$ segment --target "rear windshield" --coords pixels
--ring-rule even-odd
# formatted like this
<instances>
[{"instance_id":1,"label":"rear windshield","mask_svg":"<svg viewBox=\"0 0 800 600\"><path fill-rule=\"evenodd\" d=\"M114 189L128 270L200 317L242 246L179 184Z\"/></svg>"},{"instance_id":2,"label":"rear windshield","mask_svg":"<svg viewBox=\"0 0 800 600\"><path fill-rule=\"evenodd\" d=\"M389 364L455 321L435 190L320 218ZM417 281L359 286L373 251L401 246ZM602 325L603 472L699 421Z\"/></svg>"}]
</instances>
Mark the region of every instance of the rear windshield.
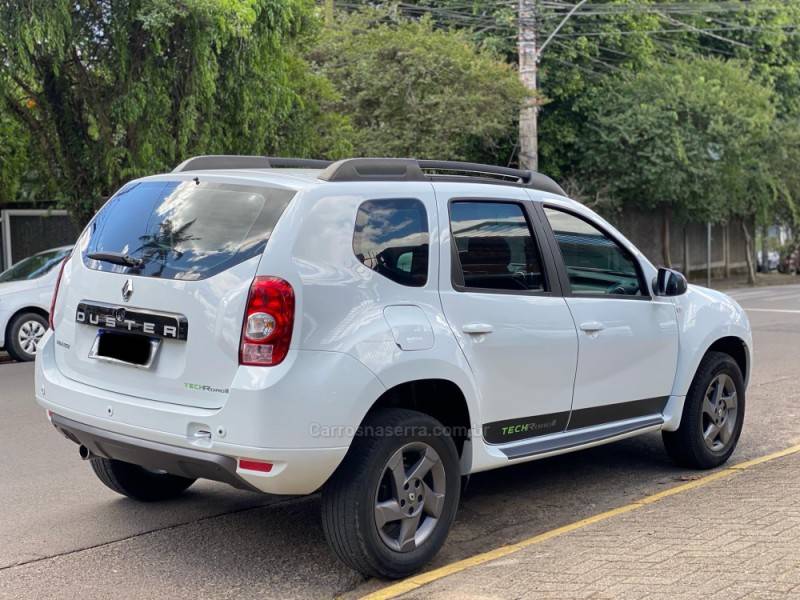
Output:
<instances>
[{"instance_id":1,"label":"rear windshield","mask_svg":"<svg viewBox=\"0 0 800 600\"><path fill-rule=\"evenodd\" d=\"M99 212L90 226L90 239L82 255L85 263L91 269L171 279L198 280L212 276L262 252L278 220L295 192L286 190L202 182L135 182L121 189ZM132 267L91 259L88 255L99 252L124 254L142 261L139 266Z\"/></svg>"}]
</instances>

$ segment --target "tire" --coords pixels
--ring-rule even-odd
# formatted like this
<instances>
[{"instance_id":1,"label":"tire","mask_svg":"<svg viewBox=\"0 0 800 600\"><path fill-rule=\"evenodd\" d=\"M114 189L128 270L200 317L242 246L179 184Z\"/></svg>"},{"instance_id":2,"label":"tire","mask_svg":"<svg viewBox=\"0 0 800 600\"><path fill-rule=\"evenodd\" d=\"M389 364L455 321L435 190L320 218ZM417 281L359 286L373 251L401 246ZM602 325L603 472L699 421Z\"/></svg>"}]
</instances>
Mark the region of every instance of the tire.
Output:
<instances>
[{"instance_id":1,"label":"tire","mask_svg":"<svg viewBox=\"0 0 800 600\"><path fill-rule=\"evenodd\" d=\"M38 344L48 327L47 319L40 314L32 312L26 312L16 316L9 324L6 341L6 349L9 355L14 359L21 362L34 361Z\"/></svg>"},{"instance_id":2,"label":"tire","mask_svg":"<svg viewBox=\"0 0 800 600\"><path fill-rule=\"evenodd\" d=\"M700 363L685 400L680 427L675 432L663 432L662 437L668 454L680 466L698 469L711 469L721 465L727 461L736 448L742 429L745 411L745 389L741 369L731 356L718 352L709 352ZM722 402L717 404L716 390L720 390Z\"/></svg>"},{"instance_id":3,"label":"tire","mask_svg":"<svg viewBox=\"0 0 800 600\"><path fill-rule=\"evenodd\" d=\"M90 460L92 469L102 483L112 490L120 494L139 501L148 502L153 502L171 499L178 496L194 483L195 479L186 478L164 473L158 473L147 470L140 466L111 459L95 457Z\"/></svg>"},{"instance_id":4,"label":"tire","mask_svg":"<svg viewBox=\"0 0 800 600\"><path fill-rule=\"evenodd\" d=\"M460 494L461 478L458 453L451 437L445 433L442 424L426 414L404 409L383 409L367 419L344 460L322 491L322 520L324 533L331 547L342 562L364 575L392 579L402 578L419 570L431 560L444 544L456 514ZM424 466L421 478L414 477L414 467ZM378 514L387 516L385 524L379 527ZM399 477L408 483L408 490L398 482ZM412 518L406 517L406 510L413 514ZM379 501L385 511L377 509ZM417 528L412 529L418 516Z\"/></svg>"}]
</instances>

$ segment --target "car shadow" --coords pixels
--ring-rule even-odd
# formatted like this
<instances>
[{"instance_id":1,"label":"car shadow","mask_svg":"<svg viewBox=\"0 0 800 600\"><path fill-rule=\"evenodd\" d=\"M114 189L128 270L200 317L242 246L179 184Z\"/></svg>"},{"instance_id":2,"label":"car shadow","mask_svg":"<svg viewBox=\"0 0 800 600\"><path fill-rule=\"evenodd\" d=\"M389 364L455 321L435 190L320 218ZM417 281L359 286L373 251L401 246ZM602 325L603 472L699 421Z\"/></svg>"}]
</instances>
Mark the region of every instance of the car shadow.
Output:
<instances>
[{"instance_id":1,"label":"car shadow","mask_svg":"<svg viewBox=\"0 0 800 600\"><path fill-rule=\"evenodd\" d=\"M229 595L232 589L246 590L247 597L328 597L360 593L379 587L384 582L370 581L338 562L324 540L319 513L319 494L307 497L283 499L269 498L271 504L241 509L237 512L207 517L126 541L125 555L135 557L129 564L142 568L136 574L153 594L160 591L172 597L184 597L176 592L187 580L210 596ZM536 534L638 499L686 476L686 472L673 466L664 452L659 435L647 435L613 444L472 476L463 495L458 516L446 546L432 564L432 568ZM134 503L121 499L115 508L132 507Z\"/></svg>"}]
</instances>

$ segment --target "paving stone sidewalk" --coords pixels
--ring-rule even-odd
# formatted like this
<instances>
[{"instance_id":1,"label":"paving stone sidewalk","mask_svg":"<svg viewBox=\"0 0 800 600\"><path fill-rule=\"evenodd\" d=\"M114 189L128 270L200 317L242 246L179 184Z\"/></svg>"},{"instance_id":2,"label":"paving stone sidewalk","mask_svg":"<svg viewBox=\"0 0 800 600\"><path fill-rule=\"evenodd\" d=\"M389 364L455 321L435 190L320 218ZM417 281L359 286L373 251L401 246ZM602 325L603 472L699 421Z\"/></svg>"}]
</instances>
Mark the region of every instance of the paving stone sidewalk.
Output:
<instances>
[{"instance_id":1,"label":"paving stone sidewalk","mask_svg":"<svg viewBox=\"0 0 800 600\"><path fill-rule=\"evenodd\" d=\"M527 548L509 556L452 575L411 592L402 598L437 599L488 598L609 598L686 599L800 598L800 455L796 454L764 463L725 478Z\"/></svg>"}]
</instances>

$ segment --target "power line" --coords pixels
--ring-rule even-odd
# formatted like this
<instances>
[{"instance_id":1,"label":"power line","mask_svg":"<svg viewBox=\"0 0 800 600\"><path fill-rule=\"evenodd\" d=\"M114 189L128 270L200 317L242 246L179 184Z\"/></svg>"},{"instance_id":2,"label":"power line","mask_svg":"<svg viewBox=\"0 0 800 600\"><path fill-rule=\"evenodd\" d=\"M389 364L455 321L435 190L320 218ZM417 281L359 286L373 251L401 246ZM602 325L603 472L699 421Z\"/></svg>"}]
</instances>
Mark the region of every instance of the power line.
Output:
<instances>
[{"instance_id":1,"label":"power line","mask_svg":"<svg viewBox=\"0 0 800 600\"><path fill-rule=\"evenodd\" d=\"M668 33L704 33L734 31L750 31L754 32L767 31L782 31L785 33L790 33L797 32L797 26L792 25L790 26L743 26L708 28L703 28L689 27L668 29L648 30L626 31L622 30L618 31L601 31L579 32L564 34L558 34L557 37L564 38L593 37L612 35L652 35Z\"/></svg>"}]
</instances>

